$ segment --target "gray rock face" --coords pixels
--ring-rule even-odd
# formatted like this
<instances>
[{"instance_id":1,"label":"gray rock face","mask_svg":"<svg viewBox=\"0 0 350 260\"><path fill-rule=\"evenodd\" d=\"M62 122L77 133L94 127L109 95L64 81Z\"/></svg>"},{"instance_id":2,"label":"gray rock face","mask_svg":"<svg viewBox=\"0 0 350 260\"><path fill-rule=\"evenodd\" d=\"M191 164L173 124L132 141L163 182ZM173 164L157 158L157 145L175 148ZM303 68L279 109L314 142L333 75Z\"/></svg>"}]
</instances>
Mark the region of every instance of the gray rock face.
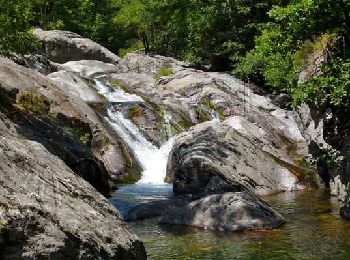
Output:
<instances>
[{"instance_id":1,"label":"gray rock face","mask_svg":"<svg viewBox=\"0 0 350 260\"><path fill-rule=\"evenodd\" d=\"M1 190L0 199L0 259L7 259L79 259L146 259L144 247L135 235L127 229L118 212L90 185L74 173L59 159L51 154L39 143L25 139L17 133L16 126L0 113L0 186Z\"/></svg>"},{"instance_id":2,"label":"gray rock face","mask_svg":"<svg viewBox=\"0 0 350 260\"><path fill-rule=\"evenodd\" d=\"M140 95L146 100L150 100L160 106L166 107L173 119L179 114L183 119L181 123L189 126L213 119L227 120L222 124L215 124L212 128L199 126L187 133L182 134L175 145L168 174L168 181L175 181L175 190L180 193L186 193L185 189L190 187L191 182L201 190L187 192L204 192L212 177L219 176L224 176L224 182L230 183L210 182L212 186L207 188L208 192L215 194L215 190L232 191L227 186L233 185L233 190L241 190L242 185L252 189L258 194L269 194L286 190L302 189L306 186L320 186L318 179L315 175L316 169L304 165L305 158L309 155L308 142L302 135L292 112L278 107L269 98L256 94L250 86L227 74L206 72L187 68L186 64L159 56L149 57L139 53L132 53L123 58L120 62L120 71L109 75L129 92ZM233 156L232 147L251 151L244 160L240 160L240 156ZM158 70L164 67L172 68L172 73L159 79L156 76ZM240 137L248 142L244 147L240 147L234 142L241 142ZM231 132L235 130L234 138L230 136L225 137L226 131ZM208 140L201 140L197 145L195 140L203 135ZM141 119L137 118L137 122L143 125L142 119L147 117L142 112ZM205 156L209 153L213 146L215 155ZM223 130L212 130L221 126ZM181 173L188 176L182 178ZM259 151L256 157L254 151ZM234 169L239 164L239 170ZM225 177L234 175L234 178ZM190 177L190 171L194 176ZM197 179L199 175L203 176Z\"/></svg>"},{"instance_id":3,"label":"gray rock face","mask_svg":"<svg viewBox=\"0 0 350 260\"><path fill-rule=\"evenodd\" d=\"M159 73L161 69L170 68L171 74L183 69L183 65L184 66L188 65L184 62L182 62L170 57L166 57L158 55L151 56L147 55L140 51L141 52L135 52L127 54L122 60L120 60L119 64L123 70L123 72L132 72L140 74L145 74L154 77Z\"/></svg>"},{"instance_id":4,"label":"gray rock face","mask_svg":"<svg viewBox=\"0 0 350 260\"><path fill-rule=\"evenodd\" d=\"M269 229L276 228L283 224L284 220L282 216L271 208L264 202L257 197L247 192L237 192L235 193L227 193L220 195L212 195L199 200L194 201L182 208L173 210L165 214L160 220L161 223L187 225L196 227L227 231L234 231L264 229Z\"/></svg>"},{"instance_id":5,"label":"gray rock face","mask_svg":"<svg viewBox=\"0 0 350 260\"><path fill-rule=\"evenodd\" d=\"M341 108L327 107L329 108L323 108L323 111L307 104L302 104L297 109L295 117L304 136L308 143L309 153L313 155L316 158L324 157L324 154L328 153L328 157L334 162L334 165L327 165L323 160L319 160L318 164L319 164L318 170L321 177L328 185L330 188L331 194L338 197L343 202L347 196L347 192L350 182L350 156L349 109L345 107ZM335 163L339 166L334 167Z\"/></svg>"},{"instance_id":6,"label":"gray rock face","mask_svg":"<svg viewBox=\"0 0 350 260\"><path fill-rule=\"evenodd\" d=\"M290 164L273 153L260 147L256 140L247 134L243 134L232 127L232 118L222 122L209 122L197 125L191 128L189 132L180 134L176 140L172 150L168 164L168 179L173 180L174 184L174 192L177 194L195 194L200 195L217 193L230 191L233 192L248 190L252 191L259 195L266 195L288 190L298 190L302 189L306 186L317 186L318 182L315 178L315 172L305 169L294 164ZM258 128L255 134L260 133ZM306 176L301 176L302 172Z\"/></svg>"},{"instance_id":7,"label":"gray rock face","mask_svg":"<svg viewBox=\"0 0 350 260\"><path fill-rule=\"evenodd\" d=\"M70 72L64 70L60 70L60 71L49 74L48 78L55 82L58 87L64 92L70 96L74 96L79 97L84 101L88 103L102 103L102 99L100 95L93 89L89 86L87 81L85 81L79 77Z\"/></svg>"},{"instance_id":8,"label":"gray rock face","mask_svg":"<svg viewBox=\"0 0 350 260\"><path fill-rule=\"evenodd\" d=\"M51 61L46 57L42 55L37 54L33 54L23 55L14 54L9 58L15 62L20 65L24 66L32 70L40 72L42 74L47 75L49 74L57 71L57 64Z\"/></svg>"},{"instance_id":9,"label":"gray rock face","mask_svg":"<svg viewBox=\"0 0 350 260\"><path fill-rule=\"evenodd\" d=\"M318 116L316 111L306 104L304 103L299 106L295 112L295 117L299 127L305 138L309 144L314 143L318 147L326 149L329 146L325 140L324 131L325 122L325 118L322 118ZM328 113L330 117L332 115Z\"/></svg>"},{"instance_id":10,"label":"gray rock face","mask_svg":"<svg viewBox=\"0 0 350 260\"><path fill-rule=\"evenodd\" d=\"M127 172L127 167L132 167L133 163L130 159L127 164L124 158L128 153L108 131L99 117L88 105L87 101L98 101L100 97L83 79L69 72L62 71L49 75L49 78L41 74L18 65L8 59L0 58L0 98L3 105L8 102L6 109L14 112L14 119L21 127L23 133L29 138L43 144L49 151L58 156L77 173L87 177L95 187L101 187L100 191L108 194L109 190L108 178L111 176L117 178ZM101 176L89 179L89 173ZM93 181L102 177L102 183L93 183ZM81 137L86 139L86 145L81 142Z\"/></svg>"},{"instance_id":11,"label":"gray rock face","mask_svg":"<svg viewBox=\"0 0 350 260\"><path fill-rule=\"evenodd\" d=\"M105 48L89 39L81 37L80 35L70 32L57 30L45 31L41 29L36 28L33 33L39 40L43 42L45 49L47 55L52 61L60 63L64 63L69 61L80 60L98 60L109 63L117 63L120 58Z\"/></svg>"},{"instance_id":12,"label":"gray rock face","mask_svg":"<svg viewBox=\"0 0 350 260\"><path fill-rule=\"evenodd\" d=\"M90 79L96 76L103 74L108 74L115 73L119 71L120 71L120 66L118 66L100 61L96 60L81 60L77 61L70 61L61 65L60 68L75 73L84 78L90 78Z\"/></svg>"}]
</instances>

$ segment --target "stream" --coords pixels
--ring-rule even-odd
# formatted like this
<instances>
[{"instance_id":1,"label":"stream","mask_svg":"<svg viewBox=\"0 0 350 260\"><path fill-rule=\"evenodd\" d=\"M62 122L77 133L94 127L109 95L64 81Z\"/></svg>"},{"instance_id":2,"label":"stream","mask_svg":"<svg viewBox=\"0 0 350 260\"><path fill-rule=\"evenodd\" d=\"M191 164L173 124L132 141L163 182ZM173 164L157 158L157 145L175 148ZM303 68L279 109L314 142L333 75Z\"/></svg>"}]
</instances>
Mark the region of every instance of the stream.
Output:
<instances>
[{"instance_id":1,"label":"stream","mask_svg":"<svg viewBox=\"0 0 350 260\"><path fill-rule=\"evenodd\" d=\"M262 198L285 217L286 223L279 229L267 231L230 233L215 232L188 227L158 224L156 219L127 223L130 227L143 241L150 259L168 260L223 259L350 259L350 223L341 219L339 215L339 204L336 197L331 197L326 191L303 191L299 192L289 192ZM147 185L142 187L136 184L123 186L113 194L110 202L123 212L127 205L168 197L172 194L170 185L158 186Z\"/></svg>"},{"instance_id":2,"label":"stream","mask_svg":"<svg viewBox=\"0 0 350 260\"><path fill-rule=\"evenodd\" d=\"M143 241L150 259L166 260L185 259L302 259L350 259L350 223L340 219L339 212L339 204L336 198L332 197L325 191L303 191L299 192L289 192L262 198L285 217L286 223L279 229L266 231L229 233L216 232L188 227L159 224L156 219L127 223L130 227L139 237ZM172 196L172 185L164 184L167 160L172 146L173 138L169 139L162 147L158 148L147 140L136 126L111 104L106 120L131 149L143 169L141 180L135 184L119 186L110 199L111 203L124 215L133 207L140 203L169 198ZM121 90L116 90L105 84L99 79L95 79L96 87L100 94L112 103L135 102L144 102L140 97L126 93ZM216 115L211 118L216 121Z\"/></svg>"}]
</instances>

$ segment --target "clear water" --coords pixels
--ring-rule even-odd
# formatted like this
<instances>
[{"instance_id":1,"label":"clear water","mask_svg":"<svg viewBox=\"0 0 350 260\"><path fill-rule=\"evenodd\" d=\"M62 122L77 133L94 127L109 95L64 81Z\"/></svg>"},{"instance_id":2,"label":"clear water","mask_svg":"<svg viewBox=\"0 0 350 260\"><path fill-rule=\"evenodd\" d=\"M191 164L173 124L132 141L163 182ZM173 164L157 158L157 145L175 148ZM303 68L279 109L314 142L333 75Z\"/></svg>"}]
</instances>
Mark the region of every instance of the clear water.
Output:
<instances>
[{"instance_id":1,"label":"clear water","mask_svg":"<svg viewBox=\"0 0 350 260\"><path fill-rule=\"evenodd\" d=\"M286 224L279 229L268 231L232 233L219 233L182 226L160 225L155 219L151 220L129 223L130 227L140 238L144 243L150 259L168 260L205 259L350 259L350 223L339 219L339 203L326 192L319 191L305 192L286 193L264 198L269 204L280 212L286 218ZM172 196L172 187L163 183L166 171L166 164L172 144L172 138L160 149L145 139L137 127L121 113L111 108L108 112L108 120L118 134L130 147L143 168L143 176L139 184L121 186L111 197L110 202L114 205L124 214L131 208L139 203L167 198ZM118 102L143 102L139 96L128 94L121 90L117 90L100 80L96 80L96 87L111 103ZM211 119L215 120L219 116L212 114ZM171 118L165 118L166 122Z\"/></svg>"},{"instance_id":2,"label":"clear water","mask_svg":"<svg viewBox=\"0 0 350 260\"><path fill-rule=\"evenodd\" d=\"M343 220L339 217L339 203L325 191L304 191L302 192L285 193L264 198L269 204L280 212L286 218L286 224L279 229L268 231L232 233L218 233L189 227L158 224L155 219L137 222L128 224L144 243L150 259L168 260L187 259L305 259L350 259L350 223ZM129 185L123 187L112 196L111 202L118 208L131 202L135 204L140 202L163 198L171 195L171 186L145 186Z\"/></svg>"},{"instance_id":3,"label":"clear water","mask_svg":"<svg viewBox=\"0 0 350 260\"><path fill-rule=\"evenodd\" d=\"M123 185L119 186L117 191L115 191L113 195L110 199L110 201L113 205L117 207L121 214L124 216L128 211L130 209L136 205L143 202L147 202L164 199L168 198L172 196L172 184L157 184L139 183L137 184L127 185Z\"/></svg>"}]
</instances>

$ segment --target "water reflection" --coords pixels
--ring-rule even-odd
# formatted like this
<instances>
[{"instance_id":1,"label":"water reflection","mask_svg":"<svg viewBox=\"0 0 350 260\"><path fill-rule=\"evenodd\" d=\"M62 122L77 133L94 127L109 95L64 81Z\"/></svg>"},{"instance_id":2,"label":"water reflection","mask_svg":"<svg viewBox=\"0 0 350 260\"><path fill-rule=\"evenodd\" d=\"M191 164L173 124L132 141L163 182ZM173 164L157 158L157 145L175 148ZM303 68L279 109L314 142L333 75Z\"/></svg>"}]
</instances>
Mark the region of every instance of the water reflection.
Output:
<instances>
[{"instance_id":1,"label":"water reflection","mask_svg":"<svg viewBox=\"0 0 350 260\"><path fill-rule=\"evenodd\" d=\"M286 193L264 198L269 204L280 212L286 219L286 224L280 229L269 231L233 233L219 233L193 228L158 224L156 220L149 220L129 224L136 234L143 240L150 259L222 259L350 259L350 223L342 220L339 216L339 203L327 193L322 191L304 191L306 192Z\"/></svg>"}]
</instances>

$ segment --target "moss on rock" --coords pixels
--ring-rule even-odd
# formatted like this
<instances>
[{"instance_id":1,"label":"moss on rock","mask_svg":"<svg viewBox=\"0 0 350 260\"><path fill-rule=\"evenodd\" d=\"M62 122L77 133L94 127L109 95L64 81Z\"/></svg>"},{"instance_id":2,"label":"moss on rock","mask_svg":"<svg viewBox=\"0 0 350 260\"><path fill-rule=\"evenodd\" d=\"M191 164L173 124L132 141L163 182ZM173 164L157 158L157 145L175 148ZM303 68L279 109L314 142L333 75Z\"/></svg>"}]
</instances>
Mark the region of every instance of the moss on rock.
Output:
<instances>
[{"instance_id":1,"label":"moss on rock","mask_svg":"<svg viewBox=\"0 0 350 260\"><path fill-rule=\"evenodd\" d=\"M16 96L15 105L19 108L26 111L27 112L31 112L39 114L48 114L48 113L50 109L50 105L46 100L44 96L40 93L35 91L20 90L17 94Z\"/></svg>"}]
</instances>

